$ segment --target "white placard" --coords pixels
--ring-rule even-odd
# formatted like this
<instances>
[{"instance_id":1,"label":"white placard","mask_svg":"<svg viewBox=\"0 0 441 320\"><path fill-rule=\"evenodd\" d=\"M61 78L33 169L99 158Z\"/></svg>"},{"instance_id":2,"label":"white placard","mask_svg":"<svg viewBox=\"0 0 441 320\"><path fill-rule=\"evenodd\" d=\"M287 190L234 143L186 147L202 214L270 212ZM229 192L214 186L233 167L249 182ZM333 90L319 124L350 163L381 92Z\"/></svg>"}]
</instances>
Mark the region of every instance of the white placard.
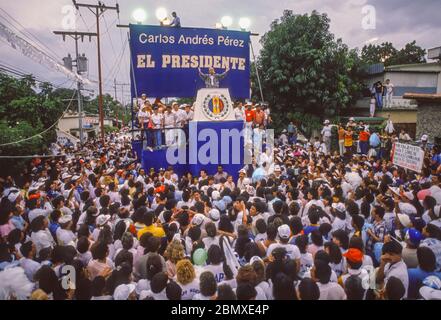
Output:
<instances>
[{"instance_id":1,"label":"white placard","mask_svg":"<svg viewBox=\"0 0 441 320\"><path fill-rule=\"evenodd\" d=\"M397 165L404 168L417 172L421 172L423 166L424 156L424 150L417 146L412 145L408 144L399 143L395 143L393 149L393 164Z\"/></svg>"}]
</instances>

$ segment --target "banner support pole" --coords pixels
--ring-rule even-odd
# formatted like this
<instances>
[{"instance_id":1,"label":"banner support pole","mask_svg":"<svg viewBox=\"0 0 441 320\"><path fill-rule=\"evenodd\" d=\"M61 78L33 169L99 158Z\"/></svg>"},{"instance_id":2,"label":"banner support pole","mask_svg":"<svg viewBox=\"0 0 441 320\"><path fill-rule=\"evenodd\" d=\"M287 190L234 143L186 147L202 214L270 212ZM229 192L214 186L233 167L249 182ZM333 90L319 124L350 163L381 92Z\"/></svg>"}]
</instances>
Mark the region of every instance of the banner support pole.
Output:
<instances>
[{"instance_id":1,"label":"banner support pole","mask_svg":"<svg viewBox=\"0 0 441 320\"><path fill-rule=\"evenodd\" d=\"M253 57L256 74L258 82L260 93L261 98L261 102L264 102L264 97L262 88L261 84L260 77L257 65L256 57L254 51L253 45L251 39L250 40L250 44L251 50Z\"/></svg>"}]
</instances>

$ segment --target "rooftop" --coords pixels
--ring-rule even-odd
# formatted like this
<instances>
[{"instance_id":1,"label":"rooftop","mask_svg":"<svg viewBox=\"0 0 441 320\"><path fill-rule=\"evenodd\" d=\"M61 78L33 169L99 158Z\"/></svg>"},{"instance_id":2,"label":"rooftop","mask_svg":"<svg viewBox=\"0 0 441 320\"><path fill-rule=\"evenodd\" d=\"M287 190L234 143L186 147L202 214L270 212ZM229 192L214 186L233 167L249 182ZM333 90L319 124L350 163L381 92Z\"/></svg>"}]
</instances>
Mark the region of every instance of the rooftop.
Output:
<instances>
[{"instance_id":1,"label":"rooftop","mask_svg":"<svg viewBox=\"0 0 441 320\"><path fill-rule=\"evenodd\" d=\"M429 94L409 93L405 93L403 97L405 99L410 99L419 101L434 102L441 102L441 94Z\"/></svg>"}]
</instances>

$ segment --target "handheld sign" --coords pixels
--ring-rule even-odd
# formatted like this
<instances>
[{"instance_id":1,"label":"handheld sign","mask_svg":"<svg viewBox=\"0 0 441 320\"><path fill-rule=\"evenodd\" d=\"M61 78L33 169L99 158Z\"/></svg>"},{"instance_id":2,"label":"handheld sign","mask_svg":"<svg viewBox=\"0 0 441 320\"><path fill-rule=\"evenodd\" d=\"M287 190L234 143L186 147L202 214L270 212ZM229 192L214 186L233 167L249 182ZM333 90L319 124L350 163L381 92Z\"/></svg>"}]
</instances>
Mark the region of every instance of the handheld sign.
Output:
<instances>
[{"instance_id":1,"label":"handheld sign","mask_svg":"<svg viewBox=\"0 0 441 320\"><path fill-rule=\"evenodd\" d=\"M424 150L419 147L408 144L398 143L398 142L393 145L392 156L393 164L419 173L422 170L424 158Z\"/></svg>"}]
</instances>

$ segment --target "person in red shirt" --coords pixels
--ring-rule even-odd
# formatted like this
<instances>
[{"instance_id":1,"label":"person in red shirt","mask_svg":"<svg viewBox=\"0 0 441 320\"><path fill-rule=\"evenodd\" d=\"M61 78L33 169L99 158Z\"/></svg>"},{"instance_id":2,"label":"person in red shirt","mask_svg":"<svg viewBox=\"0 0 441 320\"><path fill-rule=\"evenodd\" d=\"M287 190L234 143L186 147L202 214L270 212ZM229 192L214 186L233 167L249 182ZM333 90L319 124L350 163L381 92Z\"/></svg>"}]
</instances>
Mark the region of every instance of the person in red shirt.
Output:
<instances>
[{"instance_id":1,"label":"person in red shirt","mask_svg":"<svg viewBox=\"0 0 441 320\"><path fill-rule=\"evenodd\" d=\"M367 127L363 127L362 131L359 134L359 143L361 154L367 155L369 146L369 142L370 134L366 128Z\"/></svg>"},{"instance_id":2,"label":"person in red shirt","mask_svg":"<svg viewBox=\"0 0 441 320\"><path fill-rule=\"evenodd\" d=\"M248 125L254 122L255 118L255 110L253 109L251 104L249 104L248 103L247 108L245 111L245 119Z\"/></svg>"},{"instance_id":3,"label":"person in red shirt","mask_svg":"<svg viewBox=\"0 0 441 320\"><path fill-rule=\"evenodd\" d=\"M264 124L265 120L265 116L266 116L265 112L262 110L260 105L257 105L254 114L254 123L255 127L259 127L259 126Z\"/></svg>"}]
</instances>

